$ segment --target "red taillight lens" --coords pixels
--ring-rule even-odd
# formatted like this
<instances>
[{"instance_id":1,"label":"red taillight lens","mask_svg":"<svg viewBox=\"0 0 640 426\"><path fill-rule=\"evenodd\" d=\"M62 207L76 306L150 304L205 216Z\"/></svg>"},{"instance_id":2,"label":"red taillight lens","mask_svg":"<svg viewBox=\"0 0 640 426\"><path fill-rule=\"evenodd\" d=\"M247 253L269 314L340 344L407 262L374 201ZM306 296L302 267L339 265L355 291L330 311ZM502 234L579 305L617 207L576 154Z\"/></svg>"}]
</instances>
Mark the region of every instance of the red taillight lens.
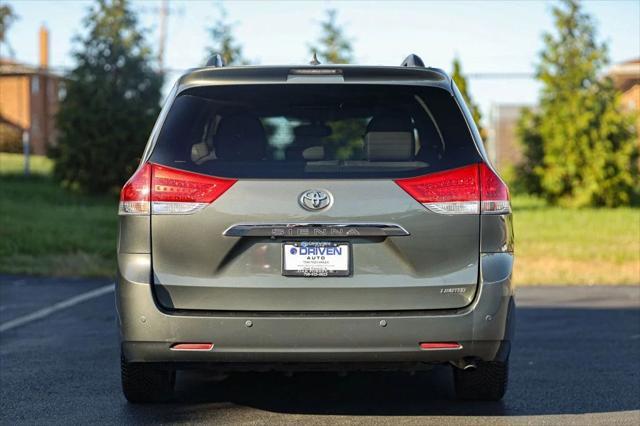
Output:
<instances>
[{"instance_id":1,"label":"red taillight lens","mask_svg":"<svg viewBox=\"0 0 640 426\"><path fill-rule=\"evenodd\" d=\"M489 167L482 163L480 166L481 192L481 211L485 214L503 214L511 212L510 199L509 191L507 186Z\"/></svg>"},{"instance_id":2,"label":"red taillight lens","mask_svg":"<svg viewBox=\"0 0 640 426\"><path fill-rule=\"evenodd\" d=\"M191 213L200 209L218 198L234 184L237 180L218 178L152 164L151 190L152 210L153 214L180 214Z\"/></svg>"},{"instance_id":3,"label":"red taillight lens","mask_svg":"<svg viewBox=\"0 0 640 426\"><path fill-rule=\"evenodd\" d=\"M138 170L123 188L121 196L120 214L148 214L150 209L153 214L185 214L192 213L211 203L219 197L234 184L237 180L217 178L149 163ZM142 205L146 205L146 210L134 207Z\"/></svg>"},{"instance_id":4,"label":"red taillight lens","mask_svg":"<svg viewBox=\"0 0 640 426\"><path fill-rule=\"evenodd\" d=\"M149 214L150 210L150 185L152 168L150 164L146 163L140 168L133 175L122 188L120 197L119 210L119 215L138 215Z\"/></svg>"},{"instance_id":5,"label":"red taillight lens","mask_svg":"<svg viewBox=\"0 0 640 426\"><path fill-rule=\"evenodd\" d=\"M395 181L401 188L431 211L442 214L508 213L510 210L508 190L506 186L492 170L484 164L473 164L473 165L413 178L401 179Z\"/></svg>"},{"instance_id":6,"label":"red taillight lens","mask_svg":"<svg viewBox=\"0 0 640 426\"><path fill-rule=\"evenodd\" d=\"M479 176L478 165L474 165L412 178L396 180L395 182L410 195L430 210L437 213L448 214L479 214Z\"/></svg>"}]
</instances>

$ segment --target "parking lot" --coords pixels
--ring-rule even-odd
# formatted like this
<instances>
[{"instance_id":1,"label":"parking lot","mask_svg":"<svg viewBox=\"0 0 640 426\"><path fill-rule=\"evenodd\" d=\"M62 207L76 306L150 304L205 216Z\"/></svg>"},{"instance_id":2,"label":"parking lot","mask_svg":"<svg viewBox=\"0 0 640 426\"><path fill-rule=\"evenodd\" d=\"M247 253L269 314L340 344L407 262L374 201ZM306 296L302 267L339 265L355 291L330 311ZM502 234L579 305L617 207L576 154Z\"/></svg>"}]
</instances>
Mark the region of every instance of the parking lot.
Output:
<instances>
[{"instance_id":1,"label":"parking lot","mask_svg":"<svg viewBox=\"0 0 640 426\"><path fill-rule=\"evenodd\" d=\"M518 289L517 337L511 357L511 383L505 399L499 403L465 403L454 400L449 368L437 368L431 372L412 375L406 373L300 374L289 377L282 374L238 374L225 379L194 371L178 375L176 399L169 404L138 406L128 404L121 395L119 379L119 353L113 294L107 280L58 279L0 276L0 417L2 424L58 424L203 423L220 422L258 424L269 422L284 423L316 422L320 423L497 424L640 424L640 286L528 287Z\"/></svg>"}]
</instances>

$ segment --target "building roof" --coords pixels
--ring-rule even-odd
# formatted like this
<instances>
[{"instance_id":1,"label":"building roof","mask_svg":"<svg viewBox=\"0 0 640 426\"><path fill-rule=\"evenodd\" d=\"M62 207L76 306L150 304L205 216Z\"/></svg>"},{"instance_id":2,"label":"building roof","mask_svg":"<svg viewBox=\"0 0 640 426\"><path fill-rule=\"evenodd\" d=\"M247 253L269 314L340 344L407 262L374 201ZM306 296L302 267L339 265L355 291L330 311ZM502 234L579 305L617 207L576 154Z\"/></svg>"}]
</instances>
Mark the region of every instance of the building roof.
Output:
<instances>
[{"instance_id":1,"label":"building roof","mask_svg":"<svg viewBox=\"0 0 640 426\"><path fill-rule=\"evenodd\" d=\"M17 76L38 75L42 75L54 78L63 78L50 70L16 62L10 59L4 58L0 58L0 76Z\"/></svg>"},{"instance_id":2,"label":"building roof","mask_svg":"<svg viewBox=\"0 0 640 426\"><path fill-rule=\"evenodd\" d=\"M609 75L612 79L616 87L623 91L627 90L636 84L640 84L640 57L635 59L629 60L612 66L609 71Z\"/></svg>"}]
</instances>

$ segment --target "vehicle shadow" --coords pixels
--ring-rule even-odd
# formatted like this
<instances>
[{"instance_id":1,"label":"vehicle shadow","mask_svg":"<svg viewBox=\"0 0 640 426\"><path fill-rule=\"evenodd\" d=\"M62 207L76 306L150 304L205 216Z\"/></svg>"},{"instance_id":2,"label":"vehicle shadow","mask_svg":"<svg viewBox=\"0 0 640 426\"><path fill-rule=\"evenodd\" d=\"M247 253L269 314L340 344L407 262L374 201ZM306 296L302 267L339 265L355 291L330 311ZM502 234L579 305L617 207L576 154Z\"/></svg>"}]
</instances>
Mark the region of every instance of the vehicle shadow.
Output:
<instances>
[{"instance_id":1,"label":"vehicle shadow","mask_svg":"<svg viewBox=\"0 0 640 426\"><path fill-rule=\"evenodd\" d=\"M490 403L457 401L454 396L451 373L449 367L439 367L430 372L411 374L398 372L380 373L352 373L343 377L334 373L304 373L288 377L277 373L235 374L224 380L215 380L205 372L182 372L178 380L175 401L163 406L154 405L152 417L157 416L164 421L182 421L197 410L233 405L249 407L274 413L370 416L462 416L479 415L494 416L576 414L640 410L640 371L637 366L640 356L640 309L526 308L518 308L517 337L512 352L509 390L503 401ZM129 415L144 410L146 421L151 411L140 407L128 406Z\"/></svg>"}]
</instances>

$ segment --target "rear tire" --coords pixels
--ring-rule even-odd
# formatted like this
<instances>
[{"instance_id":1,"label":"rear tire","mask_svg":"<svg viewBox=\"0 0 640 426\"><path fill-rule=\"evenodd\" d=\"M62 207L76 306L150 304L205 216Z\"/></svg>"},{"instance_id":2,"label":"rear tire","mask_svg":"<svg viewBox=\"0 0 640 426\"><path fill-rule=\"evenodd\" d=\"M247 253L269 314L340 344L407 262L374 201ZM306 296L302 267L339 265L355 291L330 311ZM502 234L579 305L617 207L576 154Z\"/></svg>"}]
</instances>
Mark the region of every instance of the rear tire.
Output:
<instances>
[{"instance_id":1,"label":"rear tire","mask_svg":"<svg viewBox=\"0 0 640 426\"><path fill-rule=\"evenodd\" d=\"M501 400L505 393L507 388L508 378L508 361L504 362L498 361L492 361L488 362L479 362L476 369L472 370L463 370L453 367L454 371L454 381L456 396L460 399L466 400L489 401L497 401Z\"/></svg>"},{"instance_id":2,"label":"rear tire","mask_svg":"<svg viewBox=\"0 0 640 426\"><path fill-rule=\"evenodd\" d=\"M132 403L143 403L164 402L171 398L175 382L175 370L162 369L152 365L141 363L129 363L121 355L121 373L122 387L125 398Z\"/></svg>"}]
</instances>

